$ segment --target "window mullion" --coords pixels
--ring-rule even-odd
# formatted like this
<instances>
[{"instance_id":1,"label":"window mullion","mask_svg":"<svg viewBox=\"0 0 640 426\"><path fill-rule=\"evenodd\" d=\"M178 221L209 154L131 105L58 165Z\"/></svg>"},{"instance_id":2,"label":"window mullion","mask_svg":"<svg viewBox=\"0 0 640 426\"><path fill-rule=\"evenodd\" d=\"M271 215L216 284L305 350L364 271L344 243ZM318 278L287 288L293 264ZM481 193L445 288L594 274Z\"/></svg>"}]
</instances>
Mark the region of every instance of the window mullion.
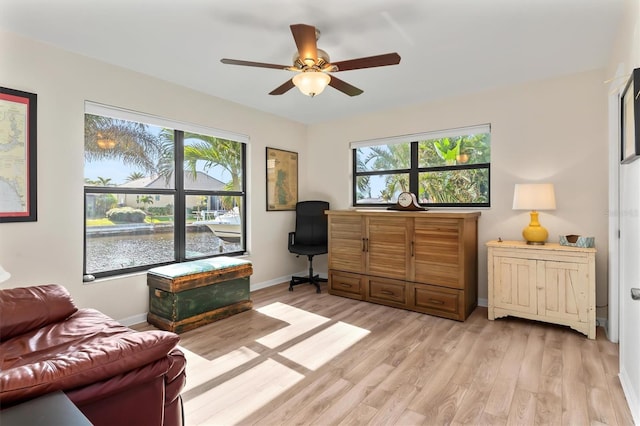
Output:
<instances>
[{"instance_id":1,"label":"window mullion","mask_svg":"<svg viewBox=\"0 0 640 426\"><path fill-rule=\"evenodd\" d=\"M410 163L409 180L410 184L409 191L417 195L419 191L419 182L418 175L419 177L418 168L418 142L412 142L410 146Z\"/></svg>"},{"instance_id":2,"label":"window mullion","mask_svg":"<svg viewBox=\"0 0 640 426\"><path fill-rule=\"evenodd\" d=\"M175 186L176 190L174 203L176 207L174 211L175 219L174 238L175 260L181 262L186 260L186 199L184 187L184 132L179 130L174 130L174 155L175 161L174 168Z\"/></svg>"}]
</instances>

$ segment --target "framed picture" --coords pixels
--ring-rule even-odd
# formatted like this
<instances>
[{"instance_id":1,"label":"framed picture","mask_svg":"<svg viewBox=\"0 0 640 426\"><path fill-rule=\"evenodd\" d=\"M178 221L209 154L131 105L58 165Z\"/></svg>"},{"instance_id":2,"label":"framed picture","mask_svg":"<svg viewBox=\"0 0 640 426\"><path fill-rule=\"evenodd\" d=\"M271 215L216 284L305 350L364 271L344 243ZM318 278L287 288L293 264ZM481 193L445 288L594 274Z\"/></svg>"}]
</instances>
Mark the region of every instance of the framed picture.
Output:
<instances>
[{"instance_id":1,"label":"framed picture","mask_svg":"<svg viewBox=\"0 0 640 426\"><path fill-rule=\"evenodd\" d=\"M37 195L36 191L37 179L36 149L37 143L37 98L36 94L0 87L0 222L24 222L37 220Z\"/></svg>"},{"instance_id":2,"label":"framed picture","mask_svg":"<svg viewBox=\"0 0 640 426\"><path fill-rule=\"evenodd\" d=\"M632 73L621 95L621 163L629 163L636 160L640 155L640 68L636 68Z\"/></svg>"},{"instance_id":3,"label":"framed picture","mask_svg":"<svg viewBox=\"0 0 640 426\"><path fill-rule=\"evenodd\" d=\"M298 153L267 147L266 152L266 207L267 211L272 211L295 210L296 203L298 202Z\"/></svg>"}]
</instances>

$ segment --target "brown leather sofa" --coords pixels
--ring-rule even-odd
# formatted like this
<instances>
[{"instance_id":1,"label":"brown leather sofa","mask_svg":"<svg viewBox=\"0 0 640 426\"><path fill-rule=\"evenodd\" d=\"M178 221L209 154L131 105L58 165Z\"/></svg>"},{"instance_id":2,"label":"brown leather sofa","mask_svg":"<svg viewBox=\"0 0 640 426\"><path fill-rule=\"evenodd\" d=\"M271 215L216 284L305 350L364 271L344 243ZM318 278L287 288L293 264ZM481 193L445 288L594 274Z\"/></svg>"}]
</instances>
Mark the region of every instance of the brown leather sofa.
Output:
<instances>
[{"instance_id":1,"label":"brown leather sofa","mask_svg":"<svg viewBox=\"0 0 640 426\"><path fill-rule=\"evenodd\" d=\"M58 285L41 286L0 290L0 410L60 389L94 425L183 425L182 401L180 394L185 382L185 356L176 346L180 336L166 331L133 331L95 309L78 309L65 288Z\"/></svg>"}]
</instances>

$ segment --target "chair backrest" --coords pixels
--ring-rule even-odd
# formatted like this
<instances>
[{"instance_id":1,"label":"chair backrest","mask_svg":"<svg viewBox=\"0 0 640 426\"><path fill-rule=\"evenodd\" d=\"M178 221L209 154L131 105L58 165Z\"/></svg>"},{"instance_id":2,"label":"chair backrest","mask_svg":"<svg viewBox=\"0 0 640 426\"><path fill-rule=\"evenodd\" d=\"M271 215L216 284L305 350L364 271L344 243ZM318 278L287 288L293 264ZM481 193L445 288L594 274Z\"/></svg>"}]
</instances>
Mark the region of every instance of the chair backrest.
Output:
<instances>
[{"instance_id":1,"label":"chair backrest","mask_svg":"<svg viewBox=\"0 0 640 426\"><path fill-rule=\"evenodd\" d=\"M296 216L295 239L295 244L314 245L318 245L327 244L328 234L327 228L328 224L327 215L323 212L329 209L329 203L324 201L301 201L296 204Z\"/></svg>"}]
</instances>

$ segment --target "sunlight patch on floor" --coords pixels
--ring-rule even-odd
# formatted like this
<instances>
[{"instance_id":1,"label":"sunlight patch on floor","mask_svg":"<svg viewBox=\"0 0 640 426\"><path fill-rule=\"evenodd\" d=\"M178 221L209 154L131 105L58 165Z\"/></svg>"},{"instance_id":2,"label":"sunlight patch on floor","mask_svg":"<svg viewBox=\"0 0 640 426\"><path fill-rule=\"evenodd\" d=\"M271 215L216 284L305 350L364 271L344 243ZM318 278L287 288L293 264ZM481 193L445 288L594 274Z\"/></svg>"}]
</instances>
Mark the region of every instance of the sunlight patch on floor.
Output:
<instances>
[{"instance_id":1,"label":"sunlight patch on floor","mask_svg":"<svg viewBox=\"0 0 640 426\"><path fill-rule=\"evenodd\" d=\"M271 349L275 348L327 322L331 319L313 313L278 302L256 309L256 311L279 320L289 323L289 325L255 341Z\"/></svg>"},{"instance_id":2,"label":"sunlight patch on floor","mask_svg":"<svg viewBox=\"0 0 640 426\"><path fill-rule=\"evenodd\" d=\"M270 358L269 353L277 352L279 347L325 324L324 329L319 331L278 354L310 370L317 369L366 336L370 331L342 322L329 325L330 319L313 313L278 302L256 309L260 313L287 323L289 325L254 341L274 351L261 354L243 346L211 361L181 346L187 359L187 382L185 391L192 390L190 398L184 400L185 412L187 416L185 420L187 425L229 425L239 423L252 413L258 410L305 378L304 375ZM215 387L214 379L244 365L246 370Z\"/></svg>"},{"instance_id":3,"label":"sunlight patch on floor","mask_svg":"<svg viewBox=\"0 0 640 426\"><path fill-rule=\"evenodd\" d=\"M355 326L341 322L337 323L295 345L279 354L286 358L299 364L311 370L315 370L320 367L345 350L356 343L370 333L368 330Z\"/></svg>"},{"instance_id":4,"label":"sunlight patch on floor","mask_svg":"<svg viewBox=\"0 0 640 426\"><path fill-rule=\"evenodd\" d=\"M245 347L242 347L212 360L209 360L183 347L179 347L184 353L187 360L186 371L188 378L184 390L185 392L234 369L259 356L259 354Z\"/></svg>"},{"instance_id":5,"label":"sunlight patch on floor","mask_svg":"<svg viewBox=\"0 0 640 426\"><path fill-rule=\"evenodd\" d=\"M271 359L267 359L262 363L216 387L184 403L186 411L190 414L187 419L187 424L192 425L204 424L211 425L227 425L236 424L249 414L260 408L303 379L303 375Z\"/></svg>"}]
</instances>

